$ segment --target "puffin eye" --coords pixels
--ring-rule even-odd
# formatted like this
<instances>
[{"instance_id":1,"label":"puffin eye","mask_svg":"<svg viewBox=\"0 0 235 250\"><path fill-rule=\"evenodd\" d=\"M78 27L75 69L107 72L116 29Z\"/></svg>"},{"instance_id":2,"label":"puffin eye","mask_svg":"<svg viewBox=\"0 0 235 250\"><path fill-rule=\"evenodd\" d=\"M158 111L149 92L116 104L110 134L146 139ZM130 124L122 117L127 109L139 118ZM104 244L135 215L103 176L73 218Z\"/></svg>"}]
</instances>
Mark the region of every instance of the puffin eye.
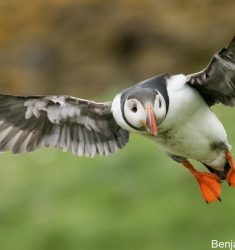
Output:
<instances>
[{"instance_id":1,"label":"puffin eye","mask_svg":"<svg viewBox=\"0 0 235 250\"><path fill-rule=\"evenodd\" d=\"M133 105L131 109L132 112L136 113L137 111L137 106L135 105Z\"/></svg>"}]
</instances>

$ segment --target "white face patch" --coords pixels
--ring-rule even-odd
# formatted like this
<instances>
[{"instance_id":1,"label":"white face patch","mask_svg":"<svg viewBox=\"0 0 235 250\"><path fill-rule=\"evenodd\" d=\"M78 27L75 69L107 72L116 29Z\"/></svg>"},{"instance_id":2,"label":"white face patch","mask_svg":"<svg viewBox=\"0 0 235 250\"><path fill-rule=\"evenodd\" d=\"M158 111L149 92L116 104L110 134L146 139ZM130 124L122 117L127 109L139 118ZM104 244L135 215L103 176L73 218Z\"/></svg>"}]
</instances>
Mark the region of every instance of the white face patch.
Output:
<instances>
[{"instance_id":1,"label":"white face patch","mask_svg":"<svg viewBox=\"0 0 235 250\"><path fill-rule=\"evenodd\" d=\"M127 120L133 127L137 128L141 128L143 125L143 121L147 120L146 119L146 112L144 108L140 102L136 99L128 99L130 100L126 100L124 107L124 113Z\"/></svg>"},{"instance_id":2,"label":"white face patch","mask_svg":"<svg viewBox=\"0 0 235 250\"><path fill-rule=\"evenodd\" d=\"M119 126L131 132L134 131L126 122L123 117L121 107L121 94L119 94L121 93L117 94L113 100L112 104L111 111L116 122Z\"/></svg>"},{"instance_id":3,"label":"white face patch","mask_svg":"<svg viewBox=\"0 0 235 250\"><path fill-rule=\"evenodd\" d=\"M133 123L137 123L133 120L136 120L132 117L133 115L134 114L130 114L129 120L125 121L127 120L124 119L124 114L122 113L121 100L121 94L117 94L114 99L112 103L112 106L111 110L114 118L117 124L124 129L130 132L136 132L138 131L131 126L133 126L138 127L137 126L139 123L138 121L136 126ZM128 111L129 108L126 105L126 112L129 113L130 111L130 110ZM125 116L127 116L126 113ZM143 118L146 119L146 117ZM125 118L127 119L127 117ZM140 132L139 130L138 132ZM125 110L124 111L125 113ZM128 121L128 124L127 122Z\"/></svg>"},{"instance_id":4,"label":"white face patch","mask_svg":"<svg viewBox=\"0 0 235 250\"><path fill-rule=\"evenodd\" d=\"M160 92L158 92L158 94L155 99L154 104L154 112L156 116L158 124L165 118L166 114L166 104L165 100Z\"/></svg>"}]
</instances>

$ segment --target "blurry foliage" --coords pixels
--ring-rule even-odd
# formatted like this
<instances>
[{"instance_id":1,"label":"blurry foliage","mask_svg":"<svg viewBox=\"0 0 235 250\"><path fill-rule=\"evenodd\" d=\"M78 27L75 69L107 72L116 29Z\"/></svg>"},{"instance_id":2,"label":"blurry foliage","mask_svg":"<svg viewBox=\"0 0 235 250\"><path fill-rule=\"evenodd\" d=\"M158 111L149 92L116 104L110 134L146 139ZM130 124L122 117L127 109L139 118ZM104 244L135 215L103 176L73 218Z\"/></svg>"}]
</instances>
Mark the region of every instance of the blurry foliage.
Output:
<instances>
[{"instance_id":1,"label":"blurry foliage","mask_svg":"<svg viewBox=\"0 0 235 250\"><path fill-rule=\"evenodd\" d=\"M134 135L129 144L114 156L93 159L79 158L55 149L44 149L33 153L15 157L10 154L1 154L0 183L0 248L4 250L121 250L155 250L210 249L211 239L234 241L234 230L235 190L223 185L223 203L206 205L201 197L196 183L187 171L157 150L153 143ZM88 98L106 96L111 99L116 91L156 74L164 72L178 73L183 72L188 73L200 70L209 60L214 52L226 45L234 34L235 21L234 17L235 1L206 0L202 1L170 0L171 1L137 0L102 1L98 0L21 0L0 1L0 91L15 94L69 94ZM215 109L228 131L230 143L235 145L234 110L221 106Z\"/></svg>"},{"instance_id":2,"label":"blurry foliage","mask_svg":"<svg viewBox=\"0 0 235 250\"><path fill-rule=\"evenodd\" d=\"M218 1L214 0L198 1L173 0L169 1L135 0L104 1L92 0L53 0L21 1L15 0L7 1L1 0L0 5L0 90L20 94L63 94L74 94L76 90L78 94L87 97L97 95L105 90L109 91L119 84L127 86L156 74L167 72L179 73L183 72L188 73L202 68L208 61L212 54L222 46L226 45L234 33L234 9L235 5L233 1Z\"/></svg>"},{"instance_id":3,"label":"blurry foliage","mask_svg":"<svg viewBox=\"0 0 235 250\"><path fill-rule=\"evenodd\" d=\"M140 136L132 136L129 144L116 154L108 157L78 158L69 153L65 153L56 149L44 149L28 154L17 156L6 154L1 154L0 181L0 242L2 250L106 250L189 250L206 250L211 249L211 239L225 241L234 240L235 205L234 199L235 189L229 187L225 181L223 185L222 203L206 204L203 200L196 182L186 169L169 158L156 147L154 143ZM216 112L224 122L227 130L230 142L235 145L234 110L216 106Z\"/></svg>"}]
</instances>

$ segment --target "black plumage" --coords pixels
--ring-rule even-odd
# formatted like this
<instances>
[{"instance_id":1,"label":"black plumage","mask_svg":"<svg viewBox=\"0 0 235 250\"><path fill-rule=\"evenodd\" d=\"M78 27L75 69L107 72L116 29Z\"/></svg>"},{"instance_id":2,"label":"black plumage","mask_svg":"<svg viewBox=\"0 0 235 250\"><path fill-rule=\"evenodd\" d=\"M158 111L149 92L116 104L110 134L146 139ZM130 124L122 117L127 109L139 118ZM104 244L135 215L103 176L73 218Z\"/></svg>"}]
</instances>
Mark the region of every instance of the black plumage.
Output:
<instances>
[{"instance_id":1,"label":"black plumage","mask_svg":"<svg viewBox=\"0 0 235 250\"><path fill-rule=\"evenodd\" d=\"M194 74L188 75L188 84L197 89L204 98L205 100L210 106L220 102L225 105L231 106L235 106L235 37L234 37L227 48L224 48L214 55L212 59L206 68L202 71Z\"/></svg>"}]
</instances>

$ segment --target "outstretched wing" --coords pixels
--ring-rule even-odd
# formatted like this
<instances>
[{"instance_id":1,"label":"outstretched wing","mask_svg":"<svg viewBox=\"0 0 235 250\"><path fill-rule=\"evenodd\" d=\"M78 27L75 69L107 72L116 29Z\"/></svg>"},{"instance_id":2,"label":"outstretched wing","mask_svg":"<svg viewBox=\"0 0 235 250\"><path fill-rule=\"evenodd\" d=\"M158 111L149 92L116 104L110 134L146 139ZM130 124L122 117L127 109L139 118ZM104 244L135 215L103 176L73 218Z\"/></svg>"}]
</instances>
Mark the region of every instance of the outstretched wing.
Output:
<instances>
[{"instance_id":1,"label":"outstretched wing","mask_svg":"<svg viewBox=\"0 0 235 250\"><path fill-rule=\"evenodd\" d=\"M235 106L235 37L234 37L228 47L223 49L214 55L208 66L202 71L194 74L188 75L188 79L187 83L196 88L204 98L206 102L210 105L220 102L226 105L231 106Z\"/></svg>"},{"instance_id":2,"label":"outstretched wing","mask_svg":"<svg viewBox=\"0 0 235 250\"><path fill-rule=\"evenodd\" d=\"M10 151L14 153L30 152L42 147L58 147L65 151L70 150L74 154L80 156L94 156L95 154L104 155L116 152L117 148L122 148L128 141L129 133L117 125L111 113L111 102L103 103L97 103L72 97L64 96L37 96L27 97L4 95L0 95L0 151Z\"/></svg>"}]
</instances>

